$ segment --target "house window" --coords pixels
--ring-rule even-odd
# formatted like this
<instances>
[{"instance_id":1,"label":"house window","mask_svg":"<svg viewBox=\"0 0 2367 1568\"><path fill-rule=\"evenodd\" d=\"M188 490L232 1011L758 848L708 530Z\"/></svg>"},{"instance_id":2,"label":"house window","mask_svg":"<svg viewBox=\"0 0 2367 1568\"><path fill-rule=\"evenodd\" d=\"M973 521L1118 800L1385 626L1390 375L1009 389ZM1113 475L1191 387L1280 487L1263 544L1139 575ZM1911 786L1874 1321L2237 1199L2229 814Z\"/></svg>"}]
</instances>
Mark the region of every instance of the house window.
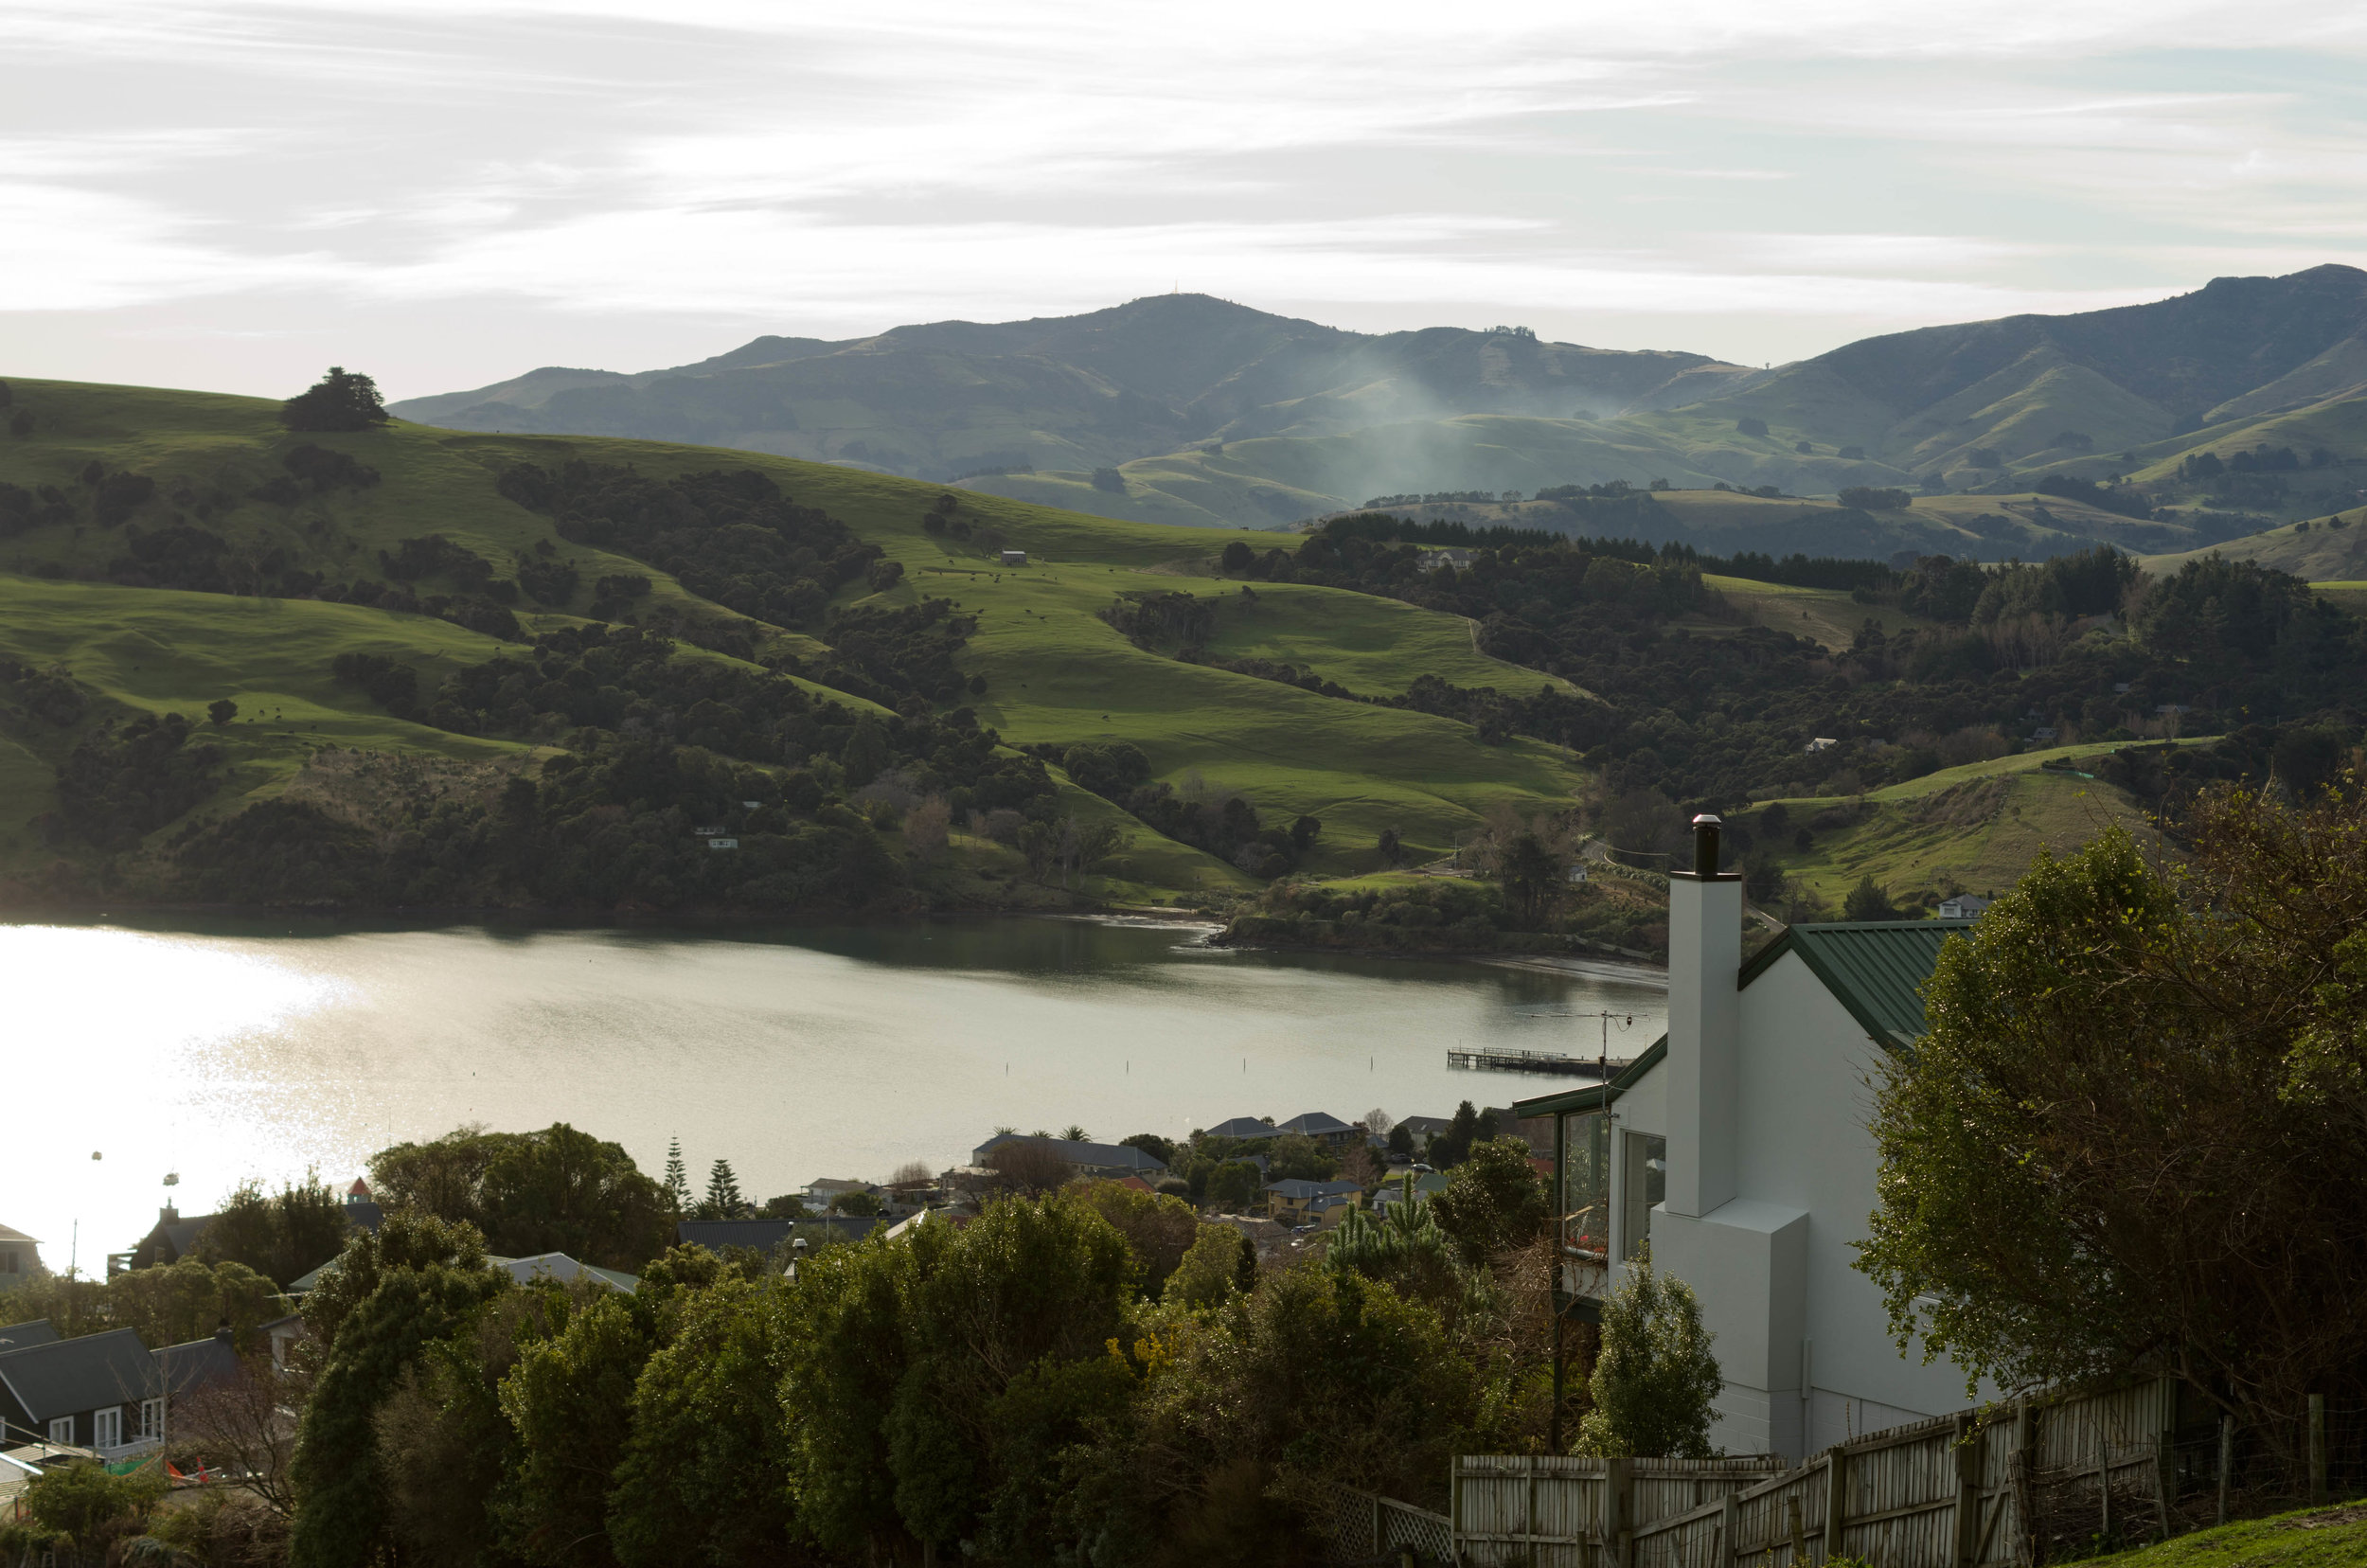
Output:
<instances>
[{"instance_id":1,"label":"house window","mask_svg":"<svg viewBox=\"0 0 2367 1568\"><path fill-rule=\"evenodd\" d=\"M1634 1261L1648 1238L1651 1208L1665 1200L1666 1145L1664 1137L1630 1131L1624 1133L1624 1154L1621 1254L1623 1261Z\"/></svg>"},{"instance_id":2,"label":"house window","mask_svg":"<svg viewBox=\"0 0 2367 1568\"><path fill-rule=\"evenodd\" d=\"M149 1399L141 1401L138 1436L141 1441L156 1440L162 1438L165 1414L165 1401L161 1399Z\"/></svg>"},{"instance_id":3,"label":"house window","mask_svg":"<svg viewBox=\"0 0 2367 1568\"><path fill-rule=\"evenodd\" d=\"M118 1406L98 1410L94 1415L94 1448L106 1449L121 1446L121 1411Z\"/></svg>"},{"instance_id":4,"label":"house window","mask_svg":"<svg viewBox=\"0 0 2367 1568\"><path fill-rule=\"evenodd\" d=\"M12 1248L0 1250L0 1273L15 1274L20 1273L20 1269L17 1252Z\"/></svg>"},{"instance_id":5,"label":"house window","mask_svg":"<svg viewBox=\"0 0 2367 1568\"><path fill-rule=\"evenodd\" d=\"M1610 1127L1608 1115L1600 1112L1567 1114L1563 1118L1559 1203L1561 1238L1564 1253L1598 1261L1608 1260L1610 1242Z\"/></svg>"},{"instance_id":6,"label":"house window","mask_svg":"<svg viewBox=\"0 0 2367 1568\"><path fill-rule=\"evenodd\" d=\"M48 1439L51 1443L69 1445L73 1443L75 1425L74 1417L69 1416L53 1418L47 1424Z\"/></svg>"}]
</instances>

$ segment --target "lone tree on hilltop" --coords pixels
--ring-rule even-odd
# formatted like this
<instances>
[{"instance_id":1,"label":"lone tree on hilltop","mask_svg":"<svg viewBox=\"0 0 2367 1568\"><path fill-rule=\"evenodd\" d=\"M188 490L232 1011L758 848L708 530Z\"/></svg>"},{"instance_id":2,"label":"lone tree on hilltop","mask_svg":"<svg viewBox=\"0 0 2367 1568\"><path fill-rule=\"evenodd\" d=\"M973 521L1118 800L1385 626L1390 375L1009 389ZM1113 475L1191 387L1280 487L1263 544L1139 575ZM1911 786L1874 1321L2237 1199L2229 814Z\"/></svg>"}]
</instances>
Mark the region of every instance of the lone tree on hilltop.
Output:
<instances>
[{"instance_id":1,"label":"lone tree on hilltop","mask_svg":"<svg viewBox=\"0 0 2367 1568\"><path fill-rule=\"evenodd\" d=\"M388 422L389 417L372 377L332 365L319 383L283 404L280 420L289 430L304 432L346 432L365 430Z\"/></svg>"}]
</instances>

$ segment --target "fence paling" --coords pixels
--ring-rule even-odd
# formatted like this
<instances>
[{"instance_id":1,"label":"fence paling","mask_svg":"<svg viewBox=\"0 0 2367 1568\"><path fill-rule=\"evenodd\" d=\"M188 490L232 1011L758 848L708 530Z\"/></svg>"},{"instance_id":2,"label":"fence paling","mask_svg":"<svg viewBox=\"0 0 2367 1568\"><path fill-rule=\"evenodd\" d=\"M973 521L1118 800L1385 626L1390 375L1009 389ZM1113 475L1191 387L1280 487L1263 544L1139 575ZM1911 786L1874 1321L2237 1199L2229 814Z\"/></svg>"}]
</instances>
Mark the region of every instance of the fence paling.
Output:
<instances>
[{"instance_id":1,"label":"fence paling","mask_svg":"<svg viewBox=\"0 0 2367 1568\"><path fill-rule=\"evenodd\" d=\"M1965 1412L1906 1424L1835 1446L1793 1470L1770 1457L1699 1461L1464 1455L1454 1463L1448 1518L1391 1504L1387 1515L1427 1522L1424 1541L1404 1543L1480 1568L1519 1563L1524 1568L1806 1568L1845 1555L1896 1568L1985 1568L2047 1560L2057 1545L2082 1551L2096 1536L2174 1533L2177 1490L2176 1387L2165 1381L2018 1406L2003 1414ZM1360 1539L1379 1549L1390 1532L1374 1499ZM1443 1527L1446 1549L1431 1544Z\"/></svg>"}]
</instances>

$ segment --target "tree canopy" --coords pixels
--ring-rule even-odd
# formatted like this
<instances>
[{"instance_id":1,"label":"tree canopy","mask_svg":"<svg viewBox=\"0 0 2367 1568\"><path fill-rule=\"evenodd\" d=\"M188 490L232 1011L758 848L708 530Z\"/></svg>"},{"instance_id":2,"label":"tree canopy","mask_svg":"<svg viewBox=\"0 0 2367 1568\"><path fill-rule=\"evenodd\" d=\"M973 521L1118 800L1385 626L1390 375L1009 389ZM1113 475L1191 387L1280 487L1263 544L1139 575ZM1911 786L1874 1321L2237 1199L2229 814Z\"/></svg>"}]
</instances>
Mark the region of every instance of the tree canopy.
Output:
<instances>
[{"instance_id":1,"label":"tree canopy","mask_svg":"<svg viewBox=\"0 0 2367 1568\"><path fill-rule=\"evenodd\" d=\"M2367 1392L2367 808L2348 776L2305 808L2238 789L2208 793L2188 814L2182 862L2154 864L2118 829L2068 858L2043 857L1967 935L1948 943L1925 994L1931 1030L1912 1053L1891 1058L1875 1121L1881 1160L1879 1204L1860 1263L1885 1290L1894 1331L2011 1388L2168 1370L2248 1424L2298 1409L2308 1392L2354 1401Z\"/></svg>"},{"instance_id":2,"label":"tree canopy","mask_svg":"<svg viewBox=\"0 0 2367 1568\"><path fill-rule=\"evenodd\" d=\"M319 383L283 403L279 420L290 430L304 432L349 432L365 430L386 423L390 418L372 377L332 365Z\"/></svg>"}]
</instances>

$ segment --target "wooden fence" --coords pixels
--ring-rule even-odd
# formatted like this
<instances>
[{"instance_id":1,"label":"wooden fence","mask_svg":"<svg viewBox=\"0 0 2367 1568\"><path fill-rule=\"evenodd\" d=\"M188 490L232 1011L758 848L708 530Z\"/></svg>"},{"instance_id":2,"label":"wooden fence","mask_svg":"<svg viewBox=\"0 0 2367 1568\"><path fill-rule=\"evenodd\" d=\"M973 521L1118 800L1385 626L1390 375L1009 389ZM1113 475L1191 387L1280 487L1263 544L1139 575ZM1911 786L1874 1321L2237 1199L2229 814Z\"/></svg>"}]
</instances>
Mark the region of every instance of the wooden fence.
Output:
<instances>
[{"instance_id":1,"label":"wooden fence","mask_svg":"<svg viewBox=\"0 0 2367 1568\"><path fill-rule=\"evenodd\" d=\"M1410 1547L1418 1560L1496 1568L1800 1568L1847 1556L1882 1568L1983 1568L2035 1564L2079 1552L2098 1538L2138 1539L2173 1533L2176 1386L2162 1381L2100 1393L1939 1417L1855 1438L1791 1469L1771 1456L1703 1461L1464 1455L1455 1462L1445 1517L1351 1492L1334 1512L1334 1555L1344 1560L1392 1559Z\"/></svg>"}]
</instances>

